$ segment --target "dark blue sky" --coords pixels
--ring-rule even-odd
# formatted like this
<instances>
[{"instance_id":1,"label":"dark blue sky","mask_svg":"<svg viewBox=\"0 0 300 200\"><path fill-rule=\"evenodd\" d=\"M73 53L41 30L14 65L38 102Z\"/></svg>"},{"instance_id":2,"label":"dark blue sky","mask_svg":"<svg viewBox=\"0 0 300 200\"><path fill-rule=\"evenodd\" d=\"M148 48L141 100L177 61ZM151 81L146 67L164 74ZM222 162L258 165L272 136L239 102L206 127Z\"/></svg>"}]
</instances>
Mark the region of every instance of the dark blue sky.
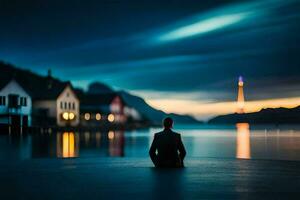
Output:
<instances>
[{"instance_id":1,"label":"dark blue sky","mask_svg":"<svg viewBox=\"0 0 300 200\"><path fill-rule=\"evenodd\" d=\"M156 1L137 0L133 1L114 0L94 1L29 0L25 1L11 0L0 0L0 59L23 67L45 75L50 67L55 75L63 79L71 79L75 85L85 87L89 82L97 80L107 83L116 88L129 90L137 93L148 99L160 98L162 93L170 98L189 99L204 101L220 101L234 100L236 96L236 85L238 76L243 74L245 81L246 100L292 97L299 97L300 85L300 60L299 55L300 23L300 1L286 0L242 1L194 1L190 0Z\"/></svg>"}]
</instances>

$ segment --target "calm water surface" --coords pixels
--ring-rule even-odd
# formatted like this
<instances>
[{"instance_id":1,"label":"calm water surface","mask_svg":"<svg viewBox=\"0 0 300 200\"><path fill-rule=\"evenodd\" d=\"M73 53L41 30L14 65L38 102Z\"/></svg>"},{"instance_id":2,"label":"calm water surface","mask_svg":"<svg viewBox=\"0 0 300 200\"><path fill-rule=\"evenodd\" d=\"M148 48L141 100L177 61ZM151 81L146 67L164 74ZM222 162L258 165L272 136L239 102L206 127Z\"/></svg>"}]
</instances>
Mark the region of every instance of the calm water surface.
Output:
<instances>
[{"instance_id":1,"label":"calm water surface","mask_svg":"<svg viewBox=\"0 0 300 200\"><path fill-rule=\"evenodd\" d=\"M154 133L160 130L156 128L133 131L85 132L48 132L36 134L10 135L4 134L0 135L0 160L22 160L40 158L62 158L85 157L95 158L104 157L129 157L144 158L148 156L148 150L152 141ZM244 123L233 126L179 126L175 127L176 131L181 133L183 141L187 151L187 158L230 158L253 159L297 160L300 160L300 129L296 127L263 127L265 126L255 127Z\"/></svg>"}]
</instances>

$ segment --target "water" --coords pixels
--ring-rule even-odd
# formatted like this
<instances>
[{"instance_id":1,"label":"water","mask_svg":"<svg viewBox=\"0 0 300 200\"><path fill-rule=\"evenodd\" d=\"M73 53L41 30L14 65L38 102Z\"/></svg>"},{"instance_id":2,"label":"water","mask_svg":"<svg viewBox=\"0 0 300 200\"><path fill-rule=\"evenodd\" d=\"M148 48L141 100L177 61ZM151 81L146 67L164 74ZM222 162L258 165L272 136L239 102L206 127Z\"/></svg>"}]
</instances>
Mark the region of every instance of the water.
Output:
<instances>
[{"instance_id":1,"label":"water","mask_svg":"<svg viewBox=\"0 0 300 200\"><path fill-rule=\"evenodd\" d=\"M37 134L10 135L4 134L0 135L0 160L24 160L40 158L72 158L76 157L85 158L115 157L136 158L148 158L148 150L151 144L154 133L161 129L155 128L141 130L131 131L87 132L59 132L55 133L51 131ZM175 131L180 132L187 151L187 159L204 158L229 158L252 159L283 160L300 160L300 129L296 127L255 127L248 124L238 124L235 126L179 126L175 127Z\"/></svg>"}]
</instances>

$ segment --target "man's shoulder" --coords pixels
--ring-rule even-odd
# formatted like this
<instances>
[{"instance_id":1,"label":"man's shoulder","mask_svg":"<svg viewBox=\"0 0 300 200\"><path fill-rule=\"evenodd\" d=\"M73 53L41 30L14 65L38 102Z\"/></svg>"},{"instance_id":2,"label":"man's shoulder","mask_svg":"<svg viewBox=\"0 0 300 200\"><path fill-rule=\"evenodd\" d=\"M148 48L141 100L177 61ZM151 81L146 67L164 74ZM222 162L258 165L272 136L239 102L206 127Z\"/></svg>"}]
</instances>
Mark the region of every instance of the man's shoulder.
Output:
<instances>
[{"instance_id":1,"label":"man's shoulder","mask_svg":"<svg viewBox=\"0 0 300 200\"><path fill-rule=\"evenodd\" d=\"M165 132L161 131L156 133L153 135L156 137L158 137L164 133Z\"/></svg>"},{"instance_id":2,"label":"man's shoulder","mask_svg":"<svg viewBox=\"0 0 300 200\"><path fill-rule=\"evenodd\" d=\"M165 134L165 131L162 131L158 132L154 134L156 138L157 137L158 137ZM172 134L176 135L176 137L180 137L182 135L180 133L174 132L172 129L171 133L172 131Z\"/></svg>"},{"instance_id":3,"label":"man's shoulder","mask_svg":"<svg viewBox=\"0 0 300 200\"><path fill-rule=\"evenodd\" d=\"M174 135L175 134L178 138L179 136L180 138L181 134L174 131L172 131Z\"/></svg>"}]
</instances>

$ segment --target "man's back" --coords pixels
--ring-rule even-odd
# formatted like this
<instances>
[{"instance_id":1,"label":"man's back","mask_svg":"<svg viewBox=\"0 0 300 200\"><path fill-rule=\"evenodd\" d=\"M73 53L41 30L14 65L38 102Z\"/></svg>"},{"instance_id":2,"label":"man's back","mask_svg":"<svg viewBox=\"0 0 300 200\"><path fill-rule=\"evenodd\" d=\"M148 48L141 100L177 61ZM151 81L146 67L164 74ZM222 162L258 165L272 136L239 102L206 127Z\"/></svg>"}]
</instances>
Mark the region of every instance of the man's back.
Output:
<instances>
[{"instance_id":1,"label":"man's back","mask_svg":"<svg viewBox=\"0 0 300 200\"><path fill-rule=\"evenodd\" d=\"M156 167L183 167L183 160L185 156L186 152L182 142L180 134L174 132L170 129L166 129L163 131L155 134L154 139L149 152L151 158ZM157 155L156 153L157 150Z\"/></svg>"}]
</instances>

